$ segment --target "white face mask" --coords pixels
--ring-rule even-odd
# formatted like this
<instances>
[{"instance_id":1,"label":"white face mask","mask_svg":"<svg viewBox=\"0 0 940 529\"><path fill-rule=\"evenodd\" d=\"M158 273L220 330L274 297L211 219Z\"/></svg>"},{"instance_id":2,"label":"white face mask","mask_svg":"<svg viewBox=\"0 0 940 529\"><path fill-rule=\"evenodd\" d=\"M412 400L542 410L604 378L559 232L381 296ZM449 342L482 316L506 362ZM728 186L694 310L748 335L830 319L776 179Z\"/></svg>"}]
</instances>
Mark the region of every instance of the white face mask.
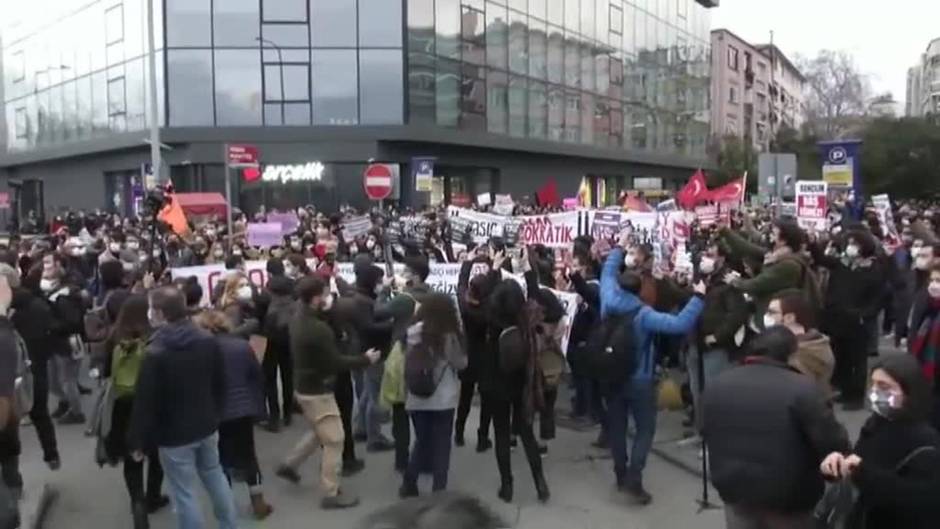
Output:
<instances>
[{"instance_id":1,"label":"white face mask","mask_svg":"<svg viewBox=\"0 0 940 529\"><path fill-rule=\"evenodd\" d=\"M135 251L139 249L139 243L136 241L129 241L127 244L127 248L131 250Z\"/></svg>"},{"instance_id":2,"label":"white face mask","mask_svg":"<svg viewBox=\"0 0 940 529\"><path fill-rule=\"evenodd\" d=\"M75 257L79 257L85 253L85 249L82 247L74 247L70 250L70 254Z\"/></svg>"},{"instance_id":3,"label":"white face mask","mask_svg":"<svg viewBox=\"0 0 940 529\"><path fill-rule=\"evenodd\" d=\"M915 268L919 270L926 270L930 268L931 261L932 261L931 257L927 256L918 256L915 261Z\"/></svg>"},{"instance_id":4,"label":"white face mask","mask_svg":"<svg viewBox=\"0 0 940 529\"><path fill-rule=\"evenodd\" d=\"M41 290L45 292L49 292L53 290L56 286L56 282L51 279L42 278L40 282L40 286Z\"/></svg>"},{"instance_id":5,"label":"white face mask","mask_svg":"<svg viewBox=\"0 0 940 529\"><path fill-rule=\"evenodd\" d=\"M232 251L232 255L235 256L242 256L243 252L239 249L236 249Z\"/></svg>"},{"instance_id":6,"label":"white face mask","mask_svg":"<svg viewBox=\"0 0 940 529\"><path fill-rule=\"evenodd\" d=\"M331 310L332 307L334 302L334 295L331 293L324 298L324 302L322 308L323 311L327 311Z\"/></svg>"},{"instance_id":7,"label":"white face mask","mask_svg":"<svg viewBox=\"0 0 940 529\"><path fill-rule=\"evenodd\" d=\"M110 243L109 246L109 251L113 253L118 253L121 249L121 245L118 243Z\"/></svg>"},{"instance_id":8,"label":"white face mask","mask_svg":"<svg viewBox=\"0 0 940 529\"><path fill-rule=\"evenodd\" d=\"M150 324L153 328L159 327L163 322L157 318L156 313L153 309L148 307L147 317Z\"/></svg>"},{"instance_id":9,"label":"white face mask","mask_svg":"<svg viewBox=\"0 0 940 529\"><path fill-rule=\"evenodd\" d=\"M763 320L764 328L767 329L771 328L776 326L777 324L776 320L770 314L766 314L763 316Z\"/></svg>"},{"instance_id":10,"label":"white face mask","mask_svg":"<svg viewBox=\"0 0 940 529\"><path fill-rule=\"evenodd\" d=\"M716 263L714 259L709 257L702 257L700 264L700 271L704 274L710 274L714 272Z\"/></svg>"},{"instance_id":11,"label":"white face mask","mask_svg":"<svg viewBox=\"0 0 940 529\"><path fill-rule=\"evenodd\" d=\"M366 243L366 247L368 250L372 250L375 246L375 241L373 240L367 240Z\"/></svg>"},{"instance_id":12,"label":"white face mask","mask_svg":"<svg viewBox=\"0 0 940 529\"><path fill-rule=\"evenodd\" d=\"M940 281L932 280L928 286L928 294L933 298L940 298Z\"/></svg>"},{"instance_id":13,"label":"white face mask","mask_svg":"<svg viewBox=\"0 0 940 529\"><path fill-rule=\"evenodd\" d=\"M624 258L624 265L628 268L634 268L636 264L636 259L634 255L632 254L626 254Z\"/></svg>"},{"instance_id":14,"label":"white face mask","mask_svg":"<svg viewBox=\"0 0 940 529\"><path fill-rule=\"evenodd\" d=\"M237 298L242 301L249 301L252 297L252 290L250 286L245 285L238 288L237 293Z\"/></svg>"},{"instance_id":15,"label":"white face mask","mask_svg":"<svg viewBox=\"0 0 940 529\"><path fill-rule=\"evenodd\" d=\"M160 257L161 253L162 252L158 249L154 249L156 250L153 250L152 254L155 259Z\"/></svg>"},{"instance_id":16,"label":"white face mask","mask_svg":"<svg viewBox=\"0 0 940 529\"><path fill-rule=\"evenodd\" d=\"M134 264L130 262L122 262L122 266L124 271L127 272L133 272L135 268Z\"/></svg>"},{"instance_id":17,"label":"white face mask","mask_svg":"<svg viewBox=\"0 0 940 529\"><path fill-rule=\"evenodd\" d=\"M845 255L850 258L855 258L859 256L859 247L855 245L850 245L848 246L847 246L845 251Z\"/></svg>"}]
</instances>

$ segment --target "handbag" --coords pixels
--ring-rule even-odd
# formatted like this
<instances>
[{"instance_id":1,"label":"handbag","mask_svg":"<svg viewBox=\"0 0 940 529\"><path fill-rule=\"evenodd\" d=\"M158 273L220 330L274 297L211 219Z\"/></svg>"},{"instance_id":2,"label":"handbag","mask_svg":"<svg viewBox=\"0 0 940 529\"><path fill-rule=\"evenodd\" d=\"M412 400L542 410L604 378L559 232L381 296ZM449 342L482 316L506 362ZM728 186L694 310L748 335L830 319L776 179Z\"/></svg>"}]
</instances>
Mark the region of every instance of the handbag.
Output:
<instances>
[{"instance_id":1,"label":"handbag","mask_svg":"<svg viewBox=\"0 0 940 529\"><path fill-rule=\"evenodd\" d=\"M816 529L846 529L850 527L865 526L860 523L864 518L864 512L855 512L861 494L850 478L844 478L839 481L828 486L823 496L816 506L813 513ZM894 468L895 473L898 473L920 454L936 450L934 446L923 446L915 449L902 459Z\"/></svg>"}]
</instances>

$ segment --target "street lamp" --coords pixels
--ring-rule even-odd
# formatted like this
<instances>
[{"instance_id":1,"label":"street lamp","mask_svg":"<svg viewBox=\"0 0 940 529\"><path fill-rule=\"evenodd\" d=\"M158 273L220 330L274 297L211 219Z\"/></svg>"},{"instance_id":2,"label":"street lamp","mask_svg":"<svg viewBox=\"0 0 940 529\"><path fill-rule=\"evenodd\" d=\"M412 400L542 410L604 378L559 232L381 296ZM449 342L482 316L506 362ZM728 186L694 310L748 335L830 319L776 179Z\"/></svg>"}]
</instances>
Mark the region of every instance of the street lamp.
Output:
<instances>
[{"instance_id":1,"label":"street lamp","mask_svg":"<svg viewBox=\"0 0 940 529\"><path fill-rule=\"evenodd\" d=\"M279 64L280 100L281 125L286 125L285 116L285 98L284 75L284 66L281 48L271 40L260 37L256 37L255 40L263 44L266 44L274 48L278 56ZM262 70L262 76L264 73Z\"/></svg>"}]
</instances>

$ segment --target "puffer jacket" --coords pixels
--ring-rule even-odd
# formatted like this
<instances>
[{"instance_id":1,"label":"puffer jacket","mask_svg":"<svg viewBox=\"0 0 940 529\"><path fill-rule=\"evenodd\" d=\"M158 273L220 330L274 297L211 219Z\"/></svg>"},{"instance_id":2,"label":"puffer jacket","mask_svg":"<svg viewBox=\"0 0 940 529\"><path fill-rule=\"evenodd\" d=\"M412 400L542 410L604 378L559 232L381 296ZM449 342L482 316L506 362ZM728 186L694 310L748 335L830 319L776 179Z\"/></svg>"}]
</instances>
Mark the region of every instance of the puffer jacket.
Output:
<instances>
[{"instance_id":1,"label":"puffer jacket","mask_svg":"<svg viewBox=\"0 0 940 529\"><path fill-rule=\"evenodd\" d=\"M264 409L263 392L264 383L260 366L247 340L233 335L220 335L216 338L223 356L226 394L221 419L225 421L246 417L256 417L261 415Z\"/></svg>"},{"instance_id":2,"label":"puffer jacket","mask_svg":"<svg viewBox=\"0 0 940 529\"><path fill-rule=\"evenodd\" d=\"M708 445L713 484L726 504L783 512L805 512L811 510L822 495L824 484L818 465L831 452L846 452L850 447L846 431L836 420L823 393L815 382L785 364L766 358L748 358L745 364L722 373L706 390L703 397L703 436Z\"/></svg>"}]
</instances>

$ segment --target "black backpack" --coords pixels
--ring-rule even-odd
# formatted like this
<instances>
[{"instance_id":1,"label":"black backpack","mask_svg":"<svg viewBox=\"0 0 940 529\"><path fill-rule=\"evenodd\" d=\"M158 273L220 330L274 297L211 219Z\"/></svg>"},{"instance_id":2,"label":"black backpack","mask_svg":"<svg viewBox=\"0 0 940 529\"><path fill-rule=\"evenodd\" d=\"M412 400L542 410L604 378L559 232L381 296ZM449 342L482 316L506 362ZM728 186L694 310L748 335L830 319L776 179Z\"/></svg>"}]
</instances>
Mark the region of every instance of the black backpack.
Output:
<instances>
[{"instance_id":1,"label":"black backpack","mask_svg":"<svg viewBox=\"0 0 940 529\"><path fill-rule=\"evenodd\" d=\"M420 398L429 398L434 394L443 377L447 367L443 368L439 374L435 373L437 365L436 358L423 342L408 347L405 354L404 379L408 392Z\"/></svg>"},{"instance_id":2,"label":"black backpack","mask_svg":"<svg viewBox=\"0 0 940 529\"><path fill-rule=\"evenodd\" d=\"M622 315L606 317L589 335L585 350L585 366L590 376L603 383L614 384L625 382L635 372L637 365L634 326L634 319L639 310L634 310Z\"/></svg>"}]
</instances>

